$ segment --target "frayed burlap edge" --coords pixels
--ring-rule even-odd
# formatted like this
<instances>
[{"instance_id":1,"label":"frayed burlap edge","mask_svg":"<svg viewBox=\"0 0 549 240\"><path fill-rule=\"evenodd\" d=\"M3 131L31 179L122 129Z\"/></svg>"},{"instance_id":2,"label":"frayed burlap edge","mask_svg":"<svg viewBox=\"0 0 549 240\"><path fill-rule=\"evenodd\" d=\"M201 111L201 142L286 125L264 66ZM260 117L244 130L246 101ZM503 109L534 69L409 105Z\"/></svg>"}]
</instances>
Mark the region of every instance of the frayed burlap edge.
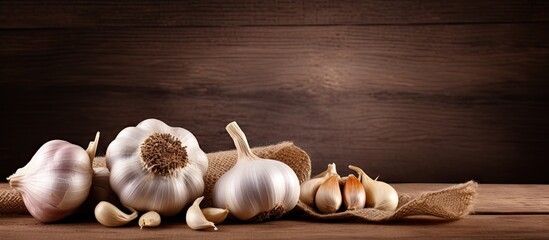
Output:
<instances>
[{"instance_id":1,"label":"frayed burlap edge","mask_svg":"<svg viewBox=\"0 0 549 240\"><path fill-rule=\"evenodd\" d=\"M426 215L438 217L445 219L458 219L473 212L473 207L477 192L476 191L478 184L472 180L468 182L451 186L440 190L422 193L417 196L411 196L403 193L399 194L399 205L395 211L386 211L369 208L351 211L347 211L328 214L322 214L318 212L313 208L303 203L299 202L296 208L304 212L306 216L316 220L349 220L373 222L383 222L401 219L408 216L419 215Z\"/></svg>"}]
</instances>

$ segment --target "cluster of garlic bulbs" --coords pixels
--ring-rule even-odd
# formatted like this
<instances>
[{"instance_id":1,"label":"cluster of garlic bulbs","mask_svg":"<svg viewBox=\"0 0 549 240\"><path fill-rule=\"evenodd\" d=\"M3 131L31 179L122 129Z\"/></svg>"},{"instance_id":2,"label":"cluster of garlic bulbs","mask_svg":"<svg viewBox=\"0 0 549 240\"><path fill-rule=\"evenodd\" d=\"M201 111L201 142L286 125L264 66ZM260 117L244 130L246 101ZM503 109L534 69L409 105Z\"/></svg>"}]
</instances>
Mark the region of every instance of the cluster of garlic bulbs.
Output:
<instances>
[{"instance_id":1,"label":"cluster of garlic bulbs","mask_svg":"<svg viewBox=\"0 0 549 240\"><path fill-rule=\"evenodd\" d=\"M342 179L337 172L335 163L330 163L325 171L302 183L300 189L300 201L305 204L315 208L321 213L326 214L349 210L356 210L369 207L381 210L394 211L398 204L398 195L395 189L387 183L371 179L363 170L355 166L349 165L349 168L357 172L358 178L352 174Z\"/></svg>"}]
</instances>

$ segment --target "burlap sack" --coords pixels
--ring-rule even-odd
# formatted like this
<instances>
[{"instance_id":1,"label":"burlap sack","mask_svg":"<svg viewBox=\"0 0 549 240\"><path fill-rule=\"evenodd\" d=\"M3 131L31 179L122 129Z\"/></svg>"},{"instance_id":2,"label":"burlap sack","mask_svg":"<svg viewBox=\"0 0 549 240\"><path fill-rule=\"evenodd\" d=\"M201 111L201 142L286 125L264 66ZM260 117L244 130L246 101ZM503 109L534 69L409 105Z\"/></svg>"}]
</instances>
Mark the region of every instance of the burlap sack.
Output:
<instances>
[{"instance_id":1,"label":"burlap sack","mask_svg":"<svg viewBox=\"0 0 549 240\"><path fill-rule=\"evenodd\" d=\"M473 204L476 194L477 183L470 180L469 182L448 187L440 190L422 193L417 196L413 196L403 193L399 193L399 203L395 211L384 211L371 208L367 208L351 211L347 211L328 214L321 214L314 209L301 202L298 203L297 209L305 212L305 215L313 219L324 220L343 220L347 221L351 220L362 221L382 222L400 219L407 216L418 215L427 215L434 216L446 219L458 219L472 212L473 208Z\"/></svg>"},{"instance_id":2,"label":"burlap sack","mask_svg":"<svg viewBox=\"0 0 549 240\"><path fill-rule=\"evenodd\" d=\"M428 215L448 219L456 219L468 214L472 211L473 202L476 195L476 183L471 181L466 183L452 186L441 190L423 193L417 196L413 196L403 193L399 193L399 205L396 211L383 211L369 208L353 211L348 211L329 214L319 214L315 209L305 205L300 202L291 214L303 215L308 218L316 220L363 221L381 222L394 220L413 215ZM301 183L310 178L311 170L311 162L307 153L290 142L283 142L275 145L253 148L252 151L260 157L282 161L290 166L296 173ZM211 192L216 181L236 163L236 150L208 154L209 166L205 178L205 198L201 207L207 207L212 205ZM0 189L0 214L27 213L21 197L16 191L4 187ZM105 158L95 158L94 167L105 167Z\"/></svg>"}]
</instances>

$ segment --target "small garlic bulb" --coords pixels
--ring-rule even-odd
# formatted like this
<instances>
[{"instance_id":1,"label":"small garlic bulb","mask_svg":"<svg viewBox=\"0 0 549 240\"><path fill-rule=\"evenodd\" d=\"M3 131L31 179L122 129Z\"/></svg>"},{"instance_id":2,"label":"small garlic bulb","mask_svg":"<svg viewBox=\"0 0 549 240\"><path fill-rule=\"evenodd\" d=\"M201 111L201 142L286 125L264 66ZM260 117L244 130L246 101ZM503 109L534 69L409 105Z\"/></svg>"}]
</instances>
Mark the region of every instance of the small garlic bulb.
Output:
<instances>
[{"instance_id":1,"label":"small garlic bulb","mask_svg":"<svg viewBox=\"0 0 549 240\"><path fill-rule=\"evenodd\" d=\"M85 201L89 193L93 178L92 160L95 154L99 136L98 132L94 142L91 142L87 150L85 150L81 147L62 140L53 140L49 141L40 147L27 165L19 169L12 175L8 179L11 187L21 193L26 207L32 216L38 220L45 223L57 221L75 212L80 205Z\"/></svg>"},{"instance_id":2,"label":"small garlic bulb","mask_svg":"<svg viewBox=\"0 0 549 240\"><path fill-rule=\"evenodd\" d=\"M300 192L300 186L299 181L294 171L287 165L279 161L265 159L261 159L251 152L246 137L235 121L227 125L226 129L233 140L237 149L238 155L237 162L234 167L225 173L216 183L213 190L213 195L214 205L219 208L228 208L230 213L240 220L260 221L278 218L295 207L298 201Z\"/></svg>"},{"instance_id":3,"label":"small garlic bulb","mask_svg":"<svg viewBox=\"0 0 549 240\"><path fill-rule=\"evenodd\" d=\"M359 176L359 179L363 185L366 193L366 205L370 207L381 210L392 211L396 210L398 203L399 198L397 193L395 189L391 186L385 182L379 181L372 179L361 169L353 165L349 165L349 169L356 171Z\"/></svg>"},{"instance_id":4,"label":"small garlic bulb","mask_svg":"<svg viewBox=\"0 0 549 240\"><path fill-rule=\"evenodd\" d=\"M172 216L178 213L195 198L202 195L204 188L204 182L203 177L206 171L208 164L207 156L200 148L197 140L192 133L183 128L171 127L156 119L148 119L141 122L135 127L128 127L122 130L107 148L106 158L108 167L110 171L110 183L113 190L118 196L122 204L140 211L155 211L164 216Z\"/></svg>"},{"instance_id":5,"label":"small garlic bulb","mask_svg":"<svg viewBox=\"0 0 549 240\"><path fill-rule=\"evenodd\" d=\"M343 192L343 198L344 206L349 210L354 210L361 209L365 207L366 199L366 193L364 187L360 181L354 175L350 174L346 179Z\"/></svg>"},{"instance_id":6,"label":"small garlic bulb","mask_svg":"<svg viewBox=\"0 0 549 240\"><path fill-rule=\"evenodd\" d=\"M334 213L341 207L342 201L342 197L340 188L339 183L339 175L333 175L321 184L315 196L315 204L318 210L322 213Z\"/></svg>"},{"instance_id":7,"label":"small garlic bulb","mask_svg":"<svg viewBox=\"0 0 549 240\"><path fill-rule=\"evenodd\" d=\"M306 181L301 184L300 189L300 196L299 200L304 203L310 206L314 206L314 199L320 185L324 182L330 177L337 174L336 167L335 163L330 163L325 171Z\"/></svg>"}]
</instances>

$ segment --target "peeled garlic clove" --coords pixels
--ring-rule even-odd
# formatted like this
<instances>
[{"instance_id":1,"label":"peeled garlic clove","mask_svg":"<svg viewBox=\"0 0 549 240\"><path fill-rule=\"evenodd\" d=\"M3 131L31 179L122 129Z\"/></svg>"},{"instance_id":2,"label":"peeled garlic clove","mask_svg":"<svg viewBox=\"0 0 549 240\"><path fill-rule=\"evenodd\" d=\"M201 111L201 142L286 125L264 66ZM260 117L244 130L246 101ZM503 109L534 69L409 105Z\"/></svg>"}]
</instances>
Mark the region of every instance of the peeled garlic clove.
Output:
<instances>
[{"instance_id":1,"label":"peeled garlic clove","mask_svg":"<svg viewBox=\"0 0 549 240\"><path fill-rule=\"evenodd\" d=\"M310 179L304 182L300 185L300 196L299 200L304 203L310 206L314 206L314 199L317 191L321 184L333 175L337 175L336 167L335 163L330 163L332 164L328 164L328 168L322 173L313 178Z\"/></svg>"},{"instance_id":2,"label":"peeled garlic clove","mask_svg":"<svg viewBox=\"0 0 549 240\"><path fill-rule=\"evenodd\" d=\"M334 213L341 207L342 201L342 197L339 184L338 178L339 176L334 175L329 178L323 183L320 186L316 194L315 199L315 203L318 210L322 213Z\"/></svg>"},{"instance_id":3,"label":"peeled garlic clove","mask_svg":"<svg viewBox=\"0 0 549 240\"><path fill-rule=\"evenodd\" d=\"M349 210L355 210L364 208L366 201L366 195L364 187L362 184L354 175L350 174L346 179L343 192L343 198L344 206Z\"/></svg>"},{"instance_id":4,"label":"peeled garlic clove","mask_svg":"<svg viewBox=\"0 0 549 240\"><path fill-rule=\"evenodd\" d=\"M224 221L228 215L229 211L226 207L225 209L220 208L205 208L201 210L207 220L213 222L214 224L218 224Z\"/></svg>"},{"instance_id":5,"label":"peeled garlic clove","mask_svg":"<svg viewBox=\"0 0 549 240\"><path fill-rule=\"evenodd\" d=\"M366 206L381 210L392 211L396 210L398 203L398 195L395 189L390 185L384 182L371 179L363 170L353 165L349 165L349 169L356 171L359 175L359 179L363 185L366 193Z\"/></svg>"},{"instance_id":6,"label":"peeled garlic clove","mask_svg":"<svg viewBox=\"0 0 549 240\"><path fill-rule=\"evenodd\" d=\"M161 222L161 218L159 214L157 212L153 211L149 211L141 216L138 221L139 225L141 229L144 227L155 227L159 226Z\"/></svg>"},{"instance_id":7,"label":"peeled garlic clove","mask_svg":"<svg viewBox=\"0 0 549 240\"><path fill-rule=\"evenodd\" d=\"M208 228L212 228L212 226L214 230L218 230L218 229L213 222L207 220L199 206L200 202L204 199L203 195L202 197L197 198L191 206L187 211L186 216L186 222L189 227L194 230L198 230Z\"/></svg>"},{"instance_id":8,"label":"peeled garlic clove","mask_svg":"<svg viewBox=\"0 0 549 240\"><path fill-rule=\"evenodd\" d=\"M130 215L126 214L117 208L117 207L110 203L105 201L101 201L95 208L94 214L98 222L105 226L110 227L115 227L122 226L137 218L138 214L134 209L128 207L132 212Z\"/></svg>"}]
</instances>

